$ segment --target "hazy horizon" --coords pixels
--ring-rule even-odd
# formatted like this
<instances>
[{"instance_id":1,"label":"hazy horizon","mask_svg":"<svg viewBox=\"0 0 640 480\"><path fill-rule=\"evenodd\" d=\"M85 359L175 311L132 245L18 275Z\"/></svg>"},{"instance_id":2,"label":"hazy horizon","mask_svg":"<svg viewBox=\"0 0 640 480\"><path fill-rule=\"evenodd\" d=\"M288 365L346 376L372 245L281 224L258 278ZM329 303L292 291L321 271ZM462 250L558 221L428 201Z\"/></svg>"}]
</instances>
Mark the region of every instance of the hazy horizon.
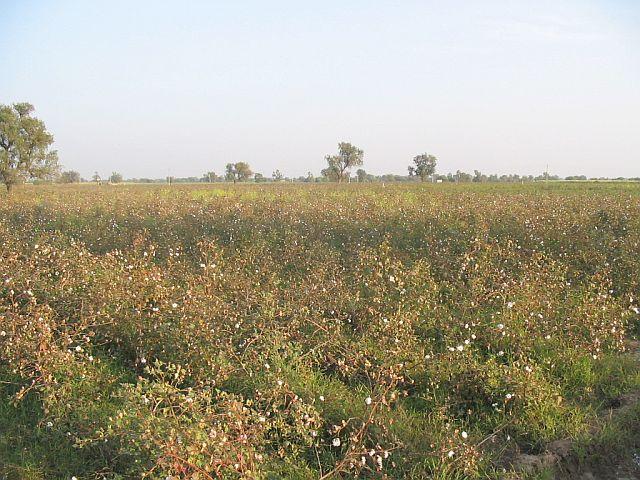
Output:
<instances>
[{"instance_id":1,"label":"hazy horizon","mask_svg":"<svg viewBox=\"0 0 640 480\"><path fill-rule=\"evenodd\" d=\"M363 169L372 174L404 174L412 157L425 151L439 157L439 173L480 170L486 173L541 174L549 164L550 174L640 177L640 3L631 1L542 1L532 7L530 2L487 1L421 2L326 2L319 6L289 2L149 2L3 2L0 56L5 72L0 78L0 104L30 101L55 137L61 164L88 177L96 170L104 177L116 170L127 177L199 176L207 170L222 174L226 163L244 161L266 176L278 168L287 176L319 175L326 154L335 153L338 141L350 141L365 151Z\"/></svg>"}]
</instances>

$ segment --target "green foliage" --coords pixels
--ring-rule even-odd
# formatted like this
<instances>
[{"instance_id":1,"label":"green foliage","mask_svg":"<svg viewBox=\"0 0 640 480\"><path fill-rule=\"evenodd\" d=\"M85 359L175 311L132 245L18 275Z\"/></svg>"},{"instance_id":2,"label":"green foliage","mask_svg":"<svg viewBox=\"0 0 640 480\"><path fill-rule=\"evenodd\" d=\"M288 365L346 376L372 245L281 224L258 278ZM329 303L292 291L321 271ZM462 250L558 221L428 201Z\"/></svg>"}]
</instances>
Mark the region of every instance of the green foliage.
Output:
<instances>
[{"instance_id":1,"label":"green foliage","mask_svg":"<svg viewBox=\"0 0 640 480\"><path fill-rule=\"evenodd\" d=\"M226 170L225 179L234 183L237 181L245 181L249 179L253 173L251 170L249 165L245 162L238 162L236 163L230 163L226 165Z\"/></svg>"},{"instance_id":2,"label":"green foliage","mask_svg":"<svg viewBox=\"0 0 640 480\"><path fill-rule=\"evenodd\" d=\"M414 175L419 177L421 181L425 181L428 177L434 174L437 162L437 158L435 156L424 153L416 156L413 160L414 166L409 166L408 171L410 176Z\"/></svg>"},{"instance_id":3,"label":"green foliage","mask_svg":"<svg viewBox=\"0 0 640 480\"><path fill-rule=\"evenodd\" d=\"M626 351L630 335L639 325L640 189L637 185L419 185L280 185L121 186L117 197L108 189L27 185L0 208L0 474L11 478L338 478L496 478L495 458L504 450L542 451L548 442L567 436L588 439L597 413L640 385L637 361Z\"/></svg>"},{"instance_id":4,"label":"green foliage","mask_svg":"<svg viewBox=\"0 0 640 480\"><path fill-rule=\"evenodd\" d=\"M51 177L57 172L58 164L57 151L49 149L53 143L53 137L46 129L44 122L32 116L34 110L33 106L27 103L16 103L12 105L0 105L0 182L4 183L8 191L16 184L21 183L28 179L47 179Z\"/></svg>"},{"instance_id":5,"label":"green foliage","mask_svg":"<svg viewBox=\"0 0 640 480\"><path fill-rule=\"evenodd\" d=\"M60 175L57 180L60 183L68 184L69 183L78 183L81 181L81 177L79 173L76 171L65 171L60 174Z\"/></svg>"},{"instance_id":6,"label":"green foliage","mask_svg":"<svg viewBox=\"0 0 640 480\"><path fill-rule=\"evenodd\" d=\"M362 165L363 161L364 151L347 142L340 142L338 145L339 155L327 155L325 159L328 165L327 168L322 171L322 175L331 181L341 182L349 178L349 170L354 167Z\"/></svg>"}]
</instances>

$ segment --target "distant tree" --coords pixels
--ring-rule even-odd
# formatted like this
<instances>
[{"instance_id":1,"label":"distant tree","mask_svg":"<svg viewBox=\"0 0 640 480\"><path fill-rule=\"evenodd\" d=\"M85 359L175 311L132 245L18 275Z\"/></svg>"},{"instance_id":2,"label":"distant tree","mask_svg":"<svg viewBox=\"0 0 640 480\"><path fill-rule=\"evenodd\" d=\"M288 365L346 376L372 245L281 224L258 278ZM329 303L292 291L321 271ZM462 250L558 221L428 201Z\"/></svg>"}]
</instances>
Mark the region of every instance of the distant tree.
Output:
<instances>
[{"instance_id":1,"label":"distant tree","mask_svg":"<svg viewBox=\"0 0 640 480\"><path fill-rule=\"evenodd\" d=\"M53 136L46 129L44 122L33 116L34 107L28 103L15 103L11 105L0 105L0 182L4 183L9 193L15 184L21 183L29 179L47 179L53 177L58 170L58 159L56 151L49 149L53 143Z\"/></svg>"},{"instance_id":2,"label":"distant tree","mask_svg":"<svg viewBox=\"0 0 640 480\"><path fill-rule=\"evenodd\" d=\"M92 177L92 181L96 182L98 185L101 181L101 178L97 171L96 171Z\"/></svg>"},{"instance_id":3,"label":"distant tree","mask_svg":"<svg viewBox=\"0 0 640 480\"><path fill-rule=\"evenodd\" d=\"M337 182L341 181L340 175L336 169L331 167L328 167L322 170L321 169L321 173L322 177L328 181L333 182Z\"/></svg>"},{"instance_id":4,"label":"distant tree","mask_svg":"<svg viewBox=\"0 0 640 480\"><path fill-rule=\"evenodd\" d=\"M327 155L325 159L328 165L326 169L322 170L322 175L331 181L341 182L344 180L349 178L349 170L354 167L362 165L363 161L364 151L347 142L340 142L338 145L339 155Z\"/></svg>"},{"instance_id":5,"label":"distant tree","mask_svg":"<svg viewBox=\"0 0 640 480\"><path fill-rule=\"evenodd\" d=\"M478 170L474 170L474 175L472 181L476 183L480 183L488 181L488 177Z\"/></svg>"},{"instance_id":6,"label":"distant tree","mask_svg":"<svg viewBox=\"0 0 640 480\"><path fill-rule=\"evenodd\" d=\"M267 181L267 179L263 174L259 173L255 173L254 176L254 181L257 183L262 183Z\"/></svg>"},{"instance_id":7,"label":"distant tree","mask_svg":"<svg viewBox=\"0 0 640 480\"><path fill-rule=\"evenodd\" d=\"M467 183L472 181L473 177L471 174L458 170L455 175L456 181L459 182L463 183Z\"/></svg>"},{"instance_id":8,"label":"distant tree","mask_svg":"<svg viewBox=\"0 0 640 480\"><path fill-rule=\"evenodd\" d=\"M424 153L416 156L413 160L414 165L408 167L408 171L410 176L418 176L421 181L425 181L428 177L434 174L437 162L437 158L435 156Z\"/></svg>"},{"instance_id":9,"label":"distant tree","mask_svg":"<svg viewBox=\"0 0 640 480\"><path fill-rule=\"evenodd\" d=\"M374 175L369 174L363 169L358 169L356 172L356 176L359 183L370 182L376 181Z\"/></svg>"},{"instance_id":10,"label":"distant tree","mask_svg":"<svg viewBox=\"0 0 640 480\"><path fill-rule=\"evenodd\" d=\"M225 168L225 180L228 181L232 181L235 183L236 181L235 164L232 163L228 163Z\"/></svg>"},{"instance_id":11,"label":"distant tree","mask_svg":"<svg viewBox=\"0 0 640 480\"><path fill-rule=\"evenodd\" d=\"M63 171L57 179L58 183L66 183L64 184L73 183L78 183L81 181L81 177L79 173L76 171Z\"/></svg>"},{"instance_id":12,"label":"distant tree","mask_svg":"<svg viewBox=\"0 0 640 480\"><path fill-rule=\"evenodd\" d=\"M230 163L226 165L226 173L225 177L227 181L233 181L234 184L238 181L244 181L250 178L253 173L251 170L249 165L245 162L238 162L236 163Z\"/></svg>"},{"instance_id":13,"label":"distant tree","mask_svg":"<svg viewBox=\"0 0 640 480\"><path fill-rule=\"evenodd\" d=\"M284 179L284 175L281 173L279 169L277 169L272 173L272 177L274 181L279 182L283 180Z\"/></svg>"},{"instance_id":14,"label":"distant tree","mask_svg":"<svg viewBox=\"0 0 640 480\"><path fill-rule=\"evenodd\" d=\"M123 180L123 175L117 172L112 172L111 176L109 178L109 182L112 183L121 183Z\"/></svg>"},{"instance_id":15,"label":"distant tree","mask_svg":"<svg viewBox=\"0 0 640 480\"><path fill-rule=\"evenodd\" d=\"M214 183L218 178L217 174L215 172L211 171L207 172L203 175L203 181L211 183Z\"/></svg>"}]
</instances>

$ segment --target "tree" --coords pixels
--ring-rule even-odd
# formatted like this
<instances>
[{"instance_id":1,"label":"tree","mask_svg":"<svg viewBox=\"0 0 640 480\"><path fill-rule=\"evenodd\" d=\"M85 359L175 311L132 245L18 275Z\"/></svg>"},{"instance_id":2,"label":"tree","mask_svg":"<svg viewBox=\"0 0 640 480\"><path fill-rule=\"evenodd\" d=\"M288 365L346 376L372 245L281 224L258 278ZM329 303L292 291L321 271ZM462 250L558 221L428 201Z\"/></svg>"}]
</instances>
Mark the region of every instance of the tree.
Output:
<instances>
[{"instance_id":1,"label":"tree","mask_svg":"<svg viewBox=\"0 0 640 480\"><path fill-rule=\"evenodd\" d=\"M467 183L472 181L473 177L471 174L458 170L457 169L455 176L457 182L463 183Z\"/></svg>"},{"instance_id":2,"label":"tree","mask_svg":"<svg viewBox=\"0 0 640 480\"><path fill-rule=\"evenodd\" d=\"M78 183L81 181L81 177L79 173L76 171L63 171L57 179L59 183Z\"/></svg>"},{"instance_id":3,"label":"tree","mask_svg":"<svg viewBox=\"0 0 640 480\"><path fill-rule=\"evenodd\" d=\"M351 144L347 142L340 142L338 145L339 155L328 155L324 158L327 161L328 167L322 171L323 176L327 177L329 180L334 181L341 182L349 177L349 169L363 164L363 160L364 152Z\"/></svg>"},{"instance_id":4,"label":"tree","mask_svg":"<svg viewBox=\"0 0 640 480\"><path fill-rule=\"evenodd\" d=\"M54 141L53 135L48 132L43 121L33 116L34 107L28 103L15 103L11 105L0 105L0 182L4 183L9 193L15 184L21 183L29 179L49 179L59 170L57 152L50 148Z\"/></svg>"},{"instance_id":5,"label":"tree","mask_svg":"<svg viewBox=\"0 0 640 480\"><path fill-rule=\"evenodd\" d=\"M208 172L206 172L203 176L203 180L210 183L214 183L217 179L218 177L216 173L212 171Z\"/></svg>"},{"instance_id":6,"label":"tree","mask_svg":"<svg viewBox=\"0 0 640 480\"><path fill-rule=\"evenodd\" d=\"M117 172L113 172L110 177L109 179L110 183L121 183L123 180L123 175Z\"/></svg>"},{"instance_id":7,"label":"tree","mask_svg":"<svg viewBox=\"0 0 640 480\"><path fill-rule=\"evenodd\" d=\"M226 173L225 177L227 181L233 181L234 184L237 181L243 181L249 179L253 173L251 170L249 165L245 162L239 162L235 163L230 163L226 165Z\"/></svg>"},{"instance_id":8,"label":"tree","mask_svg":"<svg viewBox=\"0 0 640 480\"><path fill-rule=\"evenodd\" d=\"M263 174L259 173L255 173L254 176L254 181L257 183L262 183L267 181L267 179Z\"/></svg>"},{"instance_id":9,"label":"tree","mask_svg":"<svg viewBox=\"0 0 640 480\"><path fill-rule=\"evenodd\" d=\"M93 176L92 177L92 182L93 180L96 184L100 184L101 182L101 178L97 171L95 171Z\"/></svg>"},{"instance_id":10,"label":"tree","mask_svg":"<svg viewBox=\"0 0 640 480\"><path fill-rule=\"evenodd\" d=\"M284 175L281 173L279 169L277 169L273 172L272 176L273 180L277 182L279 182L283 180L284 179Z\"/></svg>"},{"instance_id":11,"label":"tree","mask_svg":"<svg viewBox=\"0 0 640 480\"><path fill-rule=\"evenodd\" d=\"M437 161L437 157L425 153L417 156L413 159L414 166L408 166L409 176L416 176L420 177L420 180L423 181L435 173L435 169Z\"/></svg>"},{"instance_id":12,"label":"tree","mask_svg":"<svg viewBox=\"0 0 640 480\"><path fill-rule=\"evenodd\" d=\"M236 182L235 166L236 165L232 163L228 163L225 168L225 180L227 181L231 181Z\"/></svg>"},{"instance_id":13,"label":"tree","mask_svg":"<svg viewBox=\"0 0 640 480\"><path fill-rule=\"evenodd\" d=\"M371 180L372 176L372 175L367 174L367 172L363 169L359 169L356 171L356 175L359 183L363 183Z\"/></svg>"},{"instance_id":14,"label":"tree","mask_svg":"<svg viewBox=\"0 0 640 480\"><path fill-rule=\"evenodd\" d=\"M473 182L478 183L486 182L488 179L488 177L478 170L474 170L474 176L472 180Z\"/></svg>"}]
</instances>

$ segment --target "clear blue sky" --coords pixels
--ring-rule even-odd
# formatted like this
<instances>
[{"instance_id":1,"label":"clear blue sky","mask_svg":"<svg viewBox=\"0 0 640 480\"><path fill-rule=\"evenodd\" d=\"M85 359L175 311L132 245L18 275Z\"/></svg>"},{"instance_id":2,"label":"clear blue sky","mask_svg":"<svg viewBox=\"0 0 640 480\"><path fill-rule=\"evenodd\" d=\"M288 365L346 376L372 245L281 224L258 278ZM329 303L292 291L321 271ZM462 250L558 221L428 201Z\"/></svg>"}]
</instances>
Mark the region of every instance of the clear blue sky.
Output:
<instances>
[{"instance_id":1,"label":"clear blue sky","mask_svg":"<svg viewBox=\"0 0 640 480\"><path fill-rule=\"evenodd\" d=\"M31 101L54 135L62 164L88 177L95 169L104 176L115 170L129 177L191 176L211 170L221 173L227 161L248 161L255 170L269 176L276 167L288 175L319 174L325 154L335 152L337 141L350 141L365 150L365 169L373 173L404 173L412 156L426 151L439 157L439 172L480 169L485 172L540 174L548 162L551 173L614 176L640 176L640 1L632 0L373 1L63 1L0 0L0 103Z\"/></svg>"}]
</instances>

